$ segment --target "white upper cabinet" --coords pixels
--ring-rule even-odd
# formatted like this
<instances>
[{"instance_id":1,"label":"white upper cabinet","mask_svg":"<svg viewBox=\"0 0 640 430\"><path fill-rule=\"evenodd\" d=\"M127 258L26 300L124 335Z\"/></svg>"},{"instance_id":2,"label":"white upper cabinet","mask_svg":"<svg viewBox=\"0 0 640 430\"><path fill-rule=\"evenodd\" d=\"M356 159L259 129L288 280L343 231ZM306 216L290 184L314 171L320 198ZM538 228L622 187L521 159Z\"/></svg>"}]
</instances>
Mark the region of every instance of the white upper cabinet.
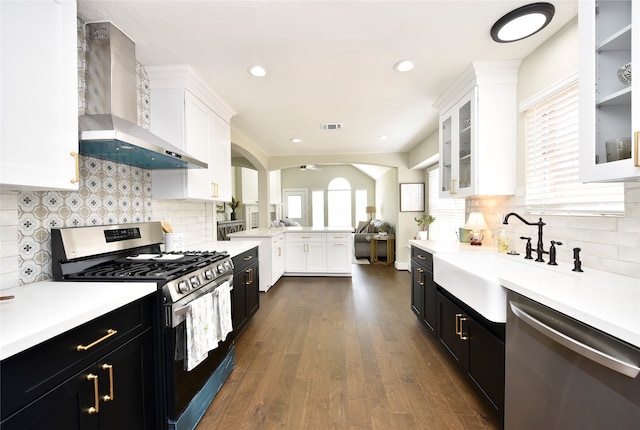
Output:
<instances>
[{"instance_id":1,"label":"white upper cabinet","mask_svg":"<svg viewBox=\"0 0 640 430\"><path fill-rule=\"evenodd\" d=\"M278 205L282 204L281 181L281 170L276 170L272 171L269 171L270 185L270 204Z\"/></svg>"},{"instance_id":2,"label":"white upper cabinet","mask_svg":"<svg viewBox=\"0 0 640 430\"><path fill-rule=\"evenodd\" d=\"M511 195L515 193L516 173L517 78L520 61L502 61L498 62L473 62L434 105L440 110L439 140L440 162L440 197L462 197L480 195Z\"/></svg>"},{"instance_id":3,"label":"white upper cabinet","mask_svg":"<svg viewBox=\"0 0 640 430\"><path fill-rule=\"evenodd\" d=\"M0 184L3 189L39 189L78 190L78 111L77 26L76 1L0 1L1 41L1 93Z\"/></svg>"},{"instance_id":4,"label":"white upper cabinet","mask_svg":"<svg viewBox=\"0 0 640 430\"><path fill-rule=\"evenodd\" d=\"M242 188L242 202L245 204L259 204L258 174L257 170L246 168L241 168Z\"/></svg>"},{"instance_id":5,"label":"white upper cabinet","mask_svg":"<svg viewBox=\"0 0 640 430\"><path fill-rule=\"evenodd\" d=\"M626 82L618 76L620 68L632 62L638 63L640 56L640 32L636 30L640 25L640 3L633 1L590 1L579 1L580 63L580 180L584 182L595 182L631 180L636 182L640 177L639 143L640 135L640 91L632 91L631 78Z\"/></svg>"},{"instance_id":6,"label":"white upper cabinet","mask_svg":"<svg viewBox=\"0 0 640 430\"><path fill-rule=\"evenodd\" d=\"M146 68L150 80L151 92L151 131L193 156L208 164L208 169L164 170L153 170L153 197L159 199L177 199L231 201L231 163L230 120L233 113L201 80L189 67L181 66L151 66Z\"/></svg>"}]
</instances>

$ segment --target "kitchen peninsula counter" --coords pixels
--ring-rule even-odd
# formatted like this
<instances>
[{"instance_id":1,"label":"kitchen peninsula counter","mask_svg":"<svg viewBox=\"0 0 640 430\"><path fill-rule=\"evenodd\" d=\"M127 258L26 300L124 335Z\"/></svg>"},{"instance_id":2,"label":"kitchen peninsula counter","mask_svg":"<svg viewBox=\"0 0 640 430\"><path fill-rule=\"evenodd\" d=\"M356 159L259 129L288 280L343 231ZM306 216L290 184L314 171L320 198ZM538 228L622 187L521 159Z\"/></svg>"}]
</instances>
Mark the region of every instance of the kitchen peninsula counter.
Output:
<instances>
[{"instance_id":1,"label":"kitchen peninsula counter","mask_svg":"<svg viewBox=\"0 0 640 430\"><path fill-rule=\"evenodd\" d=\"M45 281L0 290L3 296L14 295L13 299L0 301L0 360L3 360L76 327L157 291L157 285L152 282L61 282Z\"/></svg>"}]
</instances>

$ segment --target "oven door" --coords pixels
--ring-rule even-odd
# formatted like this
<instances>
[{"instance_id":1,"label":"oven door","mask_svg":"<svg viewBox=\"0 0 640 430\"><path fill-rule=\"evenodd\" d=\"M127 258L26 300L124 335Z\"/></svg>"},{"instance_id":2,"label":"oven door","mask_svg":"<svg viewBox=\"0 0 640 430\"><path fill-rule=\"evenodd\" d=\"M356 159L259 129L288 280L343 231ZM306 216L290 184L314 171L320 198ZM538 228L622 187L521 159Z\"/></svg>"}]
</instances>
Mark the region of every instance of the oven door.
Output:
<instances>
[{"instance_id":1,"label":"oven door","mask_svg":"<svg viewBox=\"0 0 640 430\"><path fill-rule=\"evenodd\" d=\"M164 332L167 402L167 413L169 421L175 421L181 416L191 401L223 361L233 346L235 336L233 332L229 333L224 341L220 342L217 348L209 351L207 358L190 371L186 371L186 344L187 318L189 318L190 307L189 303L207 294L217 294L216 289L225 282L232 283L232 275L221 279L217 279L190 295L172 305L165 305L165 324Z\"/></svg>"}]
</instances>

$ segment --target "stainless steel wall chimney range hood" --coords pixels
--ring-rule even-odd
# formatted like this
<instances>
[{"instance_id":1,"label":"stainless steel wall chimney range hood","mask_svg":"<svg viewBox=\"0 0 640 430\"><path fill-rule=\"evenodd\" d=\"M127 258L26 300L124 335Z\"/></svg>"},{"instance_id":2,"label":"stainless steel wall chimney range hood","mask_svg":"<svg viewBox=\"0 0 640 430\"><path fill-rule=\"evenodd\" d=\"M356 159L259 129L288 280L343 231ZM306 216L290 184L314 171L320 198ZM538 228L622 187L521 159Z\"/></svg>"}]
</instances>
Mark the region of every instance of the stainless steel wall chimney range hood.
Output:
<instances>
[{"instance_id":1,"label":"stainless steel wall chimney range hood","mask_svg":"<svg viewBox=\"0 0 640 430\"><path fill-rule=\"evenodd\" d=\"M127 36L110 22L87 24L86 114L79 117L79 125L80 153L86 155L146 169L165 169L208 168L207 163L200 161L136 124L137 116L135 45Z\"/></svg>"}]
</instances>

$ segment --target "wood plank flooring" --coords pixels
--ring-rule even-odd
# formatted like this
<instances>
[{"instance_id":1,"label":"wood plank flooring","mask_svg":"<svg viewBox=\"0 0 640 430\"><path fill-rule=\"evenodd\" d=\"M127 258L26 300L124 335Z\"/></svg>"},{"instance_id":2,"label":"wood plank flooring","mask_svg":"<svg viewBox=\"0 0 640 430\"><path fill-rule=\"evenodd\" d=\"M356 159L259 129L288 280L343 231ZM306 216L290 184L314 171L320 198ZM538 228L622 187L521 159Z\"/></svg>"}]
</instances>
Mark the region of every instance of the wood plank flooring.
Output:
<instances>
[{"instance_id":1,"label":"wood plank flooring","mask_svg":"<svg viewBox=\"0 0 640 430\"><path fill-rule=\"evenodd\" d=\"M283 278L267 293L260 293L261 308L236 342L236 367L199 424L196 430L234 429L498 429L493 417L412 313L410 307L410 273L389 266L369 265L353 265L353 278Z\"/></svg>"}]
</instances>

